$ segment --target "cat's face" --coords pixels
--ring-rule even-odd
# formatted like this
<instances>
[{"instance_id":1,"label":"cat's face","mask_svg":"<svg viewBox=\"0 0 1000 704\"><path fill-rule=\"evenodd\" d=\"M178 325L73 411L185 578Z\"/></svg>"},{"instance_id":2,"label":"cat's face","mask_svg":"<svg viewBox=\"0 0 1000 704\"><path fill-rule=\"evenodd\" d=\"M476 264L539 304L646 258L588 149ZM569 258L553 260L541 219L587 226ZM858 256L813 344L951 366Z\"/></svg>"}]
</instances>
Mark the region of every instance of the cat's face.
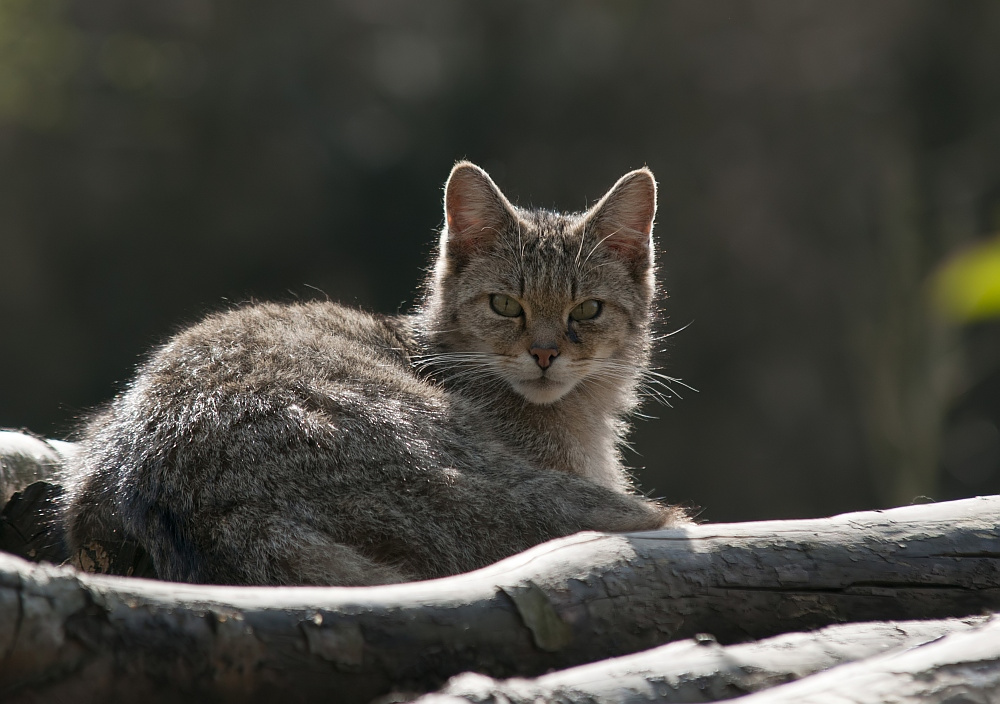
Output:
<instances>
[{"instance_id":1,"label":"cat's face","mask_svg":"<svg viewBox=\"0 0 1000 704\"><path fill-rule=\"evenodd\" d=\"M646 362L651 301L654 289L650 235L655 207L655 183L646 169L628 174L589 212L575 216L513 208L484 172L468 163L457 165L446 188L446 226L434 284L438 316L438 337L464 374L482 374L484 383L500 380L531 403L550 404L587 385L631 384L636 368Z\"/></svg>"}]
</instances>

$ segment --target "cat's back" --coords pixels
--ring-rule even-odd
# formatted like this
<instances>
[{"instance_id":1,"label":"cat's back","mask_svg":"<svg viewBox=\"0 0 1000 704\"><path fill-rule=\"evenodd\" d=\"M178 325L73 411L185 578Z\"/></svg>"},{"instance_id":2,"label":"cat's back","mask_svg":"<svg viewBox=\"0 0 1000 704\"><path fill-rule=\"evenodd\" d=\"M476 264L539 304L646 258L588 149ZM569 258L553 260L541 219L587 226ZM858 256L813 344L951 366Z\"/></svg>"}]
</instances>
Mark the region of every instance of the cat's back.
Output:
<instances>
[{"instance_id":1,"label":"cat's back","mask_svg":"<svg viewBox=\"0 0 1000 704\"><path fill-rule=\"evenodd\" d=\"M310 302L290 304L262 303L213 314L175 336L155 353L140 374L149 383L162 383L204 394L207 387L247 391L288 388L302 388L327 382L405 384L413 379L410 369L410 356L418 352L417 344L401 319L377 315L331 302Z\"/></svg>"},{"instance_id":2,"label":"cat's back","mask_svg":"<svg viewBox=\"0 0 1000 704\"><path fill-rule=\"evenodd\" d=\"M87 424L80 452L68 470L67 523L71 544L78 545L89 537L110 541L121 535L135 536L152 555L162 576L173 579L243 582L285 582L271 564L254 565L253 534L262 530L283 540L315 533L317 544L326 545L327 535L347 536L358 525L377 520L373 511L364 508L366 492L383 503L417 471L426 472L443 448L462 443L442 419L450 403L444 391L411 372L410 357L418 350L403 318L389 318L327 302L293 304L259 304L214 314L176 335L150 357L128 388ZM228 549L250 540L235 556L211 553ZM212 563L240 566L216 574Z\"/></svg>"},{"instance_id":3,"label":"cat's back","mask_svg":"<svg viewBox=\"0 0 1000 704\"><path fill-rule=\"evenodd\" d=\"M258 304L214 314L177 334L150 357L127 390L91 422L83 441L102 468L132 467L149 474L165 463L172 467L172 476L164 475L163 482L191 481L207 469L233 464L232 460L281 468L281 456L295 446L315 446L322 451L365 443L376 449L387 442L386 428L404 444L420 433L411 423L439 417L450 400L442 389L412 372L411 357L420 351L403 317L391 318L328 302ZM435 436L441 429L425 427L423 431Z\"/></svg>"},{"instance_id":4,"label":"cat's back","mask_svg":"<svg viewBox=\"0 0 1000 704\"><path fill-rule=\"evenodd\" d=\"M126 389L89 421L82 431L80 461L88 466L72 468L67 478L108 479L107 485L122 481L121 473L144 476L164 465L192 467L188 474L220 464L220 457L281 450L282 438L320 425L324 417L357 414L363 407L378 415L379 404L399 404L399 397L422 398L430 389L411 374L408 360L413 344L395 320L328 302L255 304L213 314L183 330L153 352ZM161 480L167 483L181 479L164 473ZM256 438L243 437L248 428L255 428Z\"/></svg>"}]
</instances>

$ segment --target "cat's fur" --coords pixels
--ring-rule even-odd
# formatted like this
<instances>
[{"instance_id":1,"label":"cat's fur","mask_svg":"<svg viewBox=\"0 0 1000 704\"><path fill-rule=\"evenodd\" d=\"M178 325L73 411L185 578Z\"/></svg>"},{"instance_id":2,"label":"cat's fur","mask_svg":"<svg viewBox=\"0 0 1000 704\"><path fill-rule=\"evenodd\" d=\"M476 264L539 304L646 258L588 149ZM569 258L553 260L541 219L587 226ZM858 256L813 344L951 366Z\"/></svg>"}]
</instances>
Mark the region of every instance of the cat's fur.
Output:
<instances>
[{"instance_id":1,"label":"cat's fur","mask_svg":"<svg viewBox=\"0 0 1000 704\"><path fill-rule=\"evenodd\" d=\"M66 526L73 551L93 540L134 539L151 555L160 578L201 583L362 585L438 577L480 567L547 540L582 530L629 531L657 528L684 520L683 513L635 495L618 451L649 358L654 279L651 232L656 198L654 178L646 168L628 173L587 213L569 215L515 208L481 169L465 161L455 166L445 188L445 226L421 307L412 316L384 317L326 302L253 305L209 316L156 351L128 388L86 426L80 452L67 469ZM491 307L492 294L506 295L524 307L521 316L503 316ZM570 313L585 300L601 301L599 315L574 321Z\"/></svg>"}]
</instances>

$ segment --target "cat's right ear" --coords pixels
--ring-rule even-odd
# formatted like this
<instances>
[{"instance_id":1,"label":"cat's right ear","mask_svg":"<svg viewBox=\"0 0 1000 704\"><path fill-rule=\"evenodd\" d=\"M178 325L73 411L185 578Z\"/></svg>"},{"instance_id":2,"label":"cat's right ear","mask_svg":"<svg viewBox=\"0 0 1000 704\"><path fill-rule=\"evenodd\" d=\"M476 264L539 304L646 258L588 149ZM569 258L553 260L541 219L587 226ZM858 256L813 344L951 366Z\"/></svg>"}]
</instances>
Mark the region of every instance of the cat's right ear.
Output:
<instances>
[{"instance_id":1,"label":"cat's right ear","mask_svg":"<svg viewBox=\"0 0 1000 704\"><path fill-rule=\"evenodd\" d=\"M462 161L455 165L446 183L444 204L446 228L441 242L447 256L467 256L480 247L492 241L516 219L512 206L489 176L484 170L468 161Z\"/></svg>"}]
</instances>

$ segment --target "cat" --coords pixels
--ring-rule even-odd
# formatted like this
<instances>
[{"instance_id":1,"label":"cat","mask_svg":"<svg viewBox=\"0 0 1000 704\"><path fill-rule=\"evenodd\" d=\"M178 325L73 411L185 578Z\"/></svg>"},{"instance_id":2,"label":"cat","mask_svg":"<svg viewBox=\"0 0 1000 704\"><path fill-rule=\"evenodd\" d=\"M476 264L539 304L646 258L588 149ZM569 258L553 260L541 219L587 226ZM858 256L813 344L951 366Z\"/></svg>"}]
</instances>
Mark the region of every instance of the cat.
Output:
<instances>
[{"instance_id":1,"label":"cat","mask_svg":"<svg viewBox=\"0 0 1000 704\"><path fill-rule=\"evenodd\" d=\"M514 207L484 170L467 161L457 163L445 184L445 221L417 312L389 318L328 302L254 304L210 315L155 350L127 388L86 424L78 452L66 466L63 518L71 551L79 555L93 541L135 541L149 554L160 579L198 583L273 585L369 585L435 578L476 569L545 541L584 530L637 532L685 523L685 512L636 494L619 452L641 385L648 382L655 286L652 229L656 206L656 182L648 168L627 173L588 212L568 214Z\"/></svg>"}]
</instances>

